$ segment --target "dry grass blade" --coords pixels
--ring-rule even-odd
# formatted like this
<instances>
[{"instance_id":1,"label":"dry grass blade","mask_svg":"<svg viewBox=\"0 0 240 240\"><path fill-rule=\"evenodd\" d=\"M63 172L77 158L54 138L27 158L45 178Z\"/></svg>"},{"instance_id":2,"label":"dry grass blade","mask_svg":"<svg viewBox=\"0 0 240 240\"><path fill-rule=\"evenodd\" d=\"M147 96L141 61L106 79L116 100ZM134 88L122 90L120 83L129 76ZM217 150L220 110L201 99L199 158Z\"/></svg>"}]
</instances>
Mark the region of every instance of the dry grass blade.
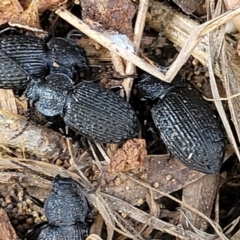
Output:
<instances>
[{"instance_id":1,"label":"dry grass blade","mask_svg":"<svg viewBox=\"0 0 240 240\"><path fill-rule=\"evenodd\" d=\"M187 60L191 54L193 50L200 41L203 36L208 33L227 22L229 20L234 17L240 13L240 8L236 8L225 13L216 18L205 23L194 29L190 36L186 42L177 58L171 66L165 75L163 74L154 67L147 63L125 48L120 46L113 42L110 38L105 35L93 30L87 25L68 11L65 9L61 8L56 11L56 15L57 14L80 31L84 33L97 42L107 48L111 51L118 54L125 59L129 61L150 74L165 81L170 82L176 75L180 69Z\"/></svg>"},{"instance_id":2,"label":"dry grass blade","mask_svg":"<svg viewBox=\"0 0 240 240\"><path fill-rule=\"evenodd\" d=\"M213 96L213 98L219 99L220 97L217 86L213 68L214 64L213 59L217 56L217 52L215 51L214 50L212 46L214 46L213 41L213 33L209 33L208 36L208 60L210 83ZM234 136L227 118L222 102L218 101L214 103L216 104L215 105L221 118L226 131L229 139L233 146L236 154L237 154L238 159L240 159L240 153ZM218 38L219 44L220 45L222 46L223 38ZM216 40L217 39L214 39L214 43Z\"/></svg>"},{"instance_id":3,"label":"dry grass blade","mask_svg":"<svg viewBox=\"0 0 240 240\"><path fill-rule=\"evenodd\" d=\"M203 36L208 33L212 31L225 23L229 20L236 16L240 13L240 8L236 6L236 8L225 13L213 19L202 24L194 30L193 31L190 36L188 40L183 47L180 52L177 58L171 66L167 72L165 76L166 80L167 80L171 81L176 75L179 71L180 69L187 60L191 54L191 53L200 41Z\"/></svg>"},{"instance_id":4,"label":"dry grass blade","mask_svg":"<svg viewBox=\"0 0 240 240\"><path fill-rule=\"evenodd\" d=\"M195 234L189 231L185 231L181 228L165 222L155 217L148 214L129 204L124 201L112 196L108 195L109 194L100 193L103 198L111 208L112 209L116 211L120 211L125 214L129 217L137 221L145 224L146 222L155 229L168 233L171 235L178 237L180 239L188 240L193 239L198 240L202 239Z\"/></svg>"},{"instance_id":5,"label":"dry grass blade","mask_svg":"<svg viewBox=\"0 0 240 240\"><path fill-rule=\"evenodd\" d=\"M97 193L97 194L95 193L88 196L88 197L93 205L96 207L103 218L107 226L107 240L112 240L113 238L114 231L118 232L118 233L131 239L137 239L126 229L123 231L115 227L114 220L117 224L118 222L113 213L108 203L102 198L101 194Z\"/></svg>"},{"instance_id":6,"label":"dry grass blade","mask_svg":"<svg viewBox=\"0 0 240 240\"><path fill-rule=\"evenodd\" d=\"M154 188L150 186L144 182L137 180L129 176L127 177L131 178L134 182L135 181L150 189L154 192L157 192L171 199L180 204L185 208L197 214L207 221L213 228L218 235L219 235L221 239L225 240L227 239L222 232L221 228L213 221L201 212L193 207L187 204L182 202L176 198L167 193L165 193Z\"/></svg>"},{"instance_id":7,"label":"dry grass blade","mask_svg":"<svg viewBox=\"0 0 240 240\"><path fill-rule=\"evenodd\" d=\"M136 54L137 54L139 49L142 37L143 31L145 25L145 21L147 13L148 7L148 0L140 0L140 3L139 3L137 16L134 28L133 44ZM123 80L122 85L124 88L126 92L127 97L127 101L129 101L131 89L132 89L133 82L133 78L127 78ZM135 72L135 65L132 63L128 61L127 60L125 73L128 75L129 74L134 74Z\"/></svg>"},{"instance_id":8,"label":"dry grass blade","mask_svg":"<svg viewBox=\"0 0 240 240\"><path fill-rule=\"evenodd\" d=\"M65 9L61 8L55 11L57 15L58 15L70 24L103 46L107 48L111 51L118 54L119 55L126 60L131 62L135 65L147 72L159 78L164 80L165 79L163 74L157 69L144 61L126 48L119 45L112 40L111 37L96 31L92 29L86 24L78 18L68 11Z\"/></svg>"},{"instance_id":9,"label":"dry grass blade","mask_svg":"<svg viewBox=\"0 0 240 240\"><path fill-rule=\"evenodd\" d=\"M95 234L92 234L88 236L86 240L104 240L102 238Z\"/></svg>"},{"instance_id":10,"label":"dry grass blade","mask_svg":"<svg viewBox=\"0 0 240 240\"><path fill-rule=\"evenodd\" d=\"M18 170L27 171L33 173L39 173L39 175L45 175L50 177L53 178L58 174L59 174L64 177L71 177L76 181L81 181L80 176L75 173L71 172L67 170L62 167L59 167L55 165L49 163L27 159L18 159L7 157L5 158L1 157L0 160L0 170L3 171L10 170L8 169L14 170ZM20 162L21 166L18 166Z\"/></svg>"},{"instance_id":11,"label":"dry grass blade","mask_svg":"<svg viewBox=\"0 0 240 240\"><path fill-rule=\"evenodd\" d=\"M205 232L201 231L197 228L196 229L195 224L191 223L194 221L191 212L182 210L181 208L180 211L186 220L187 223L194 231L195 232L202 238L200 239L207 240L211 240L215 239L216 236L213 234L209 234Z\"/></svg>"}]
</instances>

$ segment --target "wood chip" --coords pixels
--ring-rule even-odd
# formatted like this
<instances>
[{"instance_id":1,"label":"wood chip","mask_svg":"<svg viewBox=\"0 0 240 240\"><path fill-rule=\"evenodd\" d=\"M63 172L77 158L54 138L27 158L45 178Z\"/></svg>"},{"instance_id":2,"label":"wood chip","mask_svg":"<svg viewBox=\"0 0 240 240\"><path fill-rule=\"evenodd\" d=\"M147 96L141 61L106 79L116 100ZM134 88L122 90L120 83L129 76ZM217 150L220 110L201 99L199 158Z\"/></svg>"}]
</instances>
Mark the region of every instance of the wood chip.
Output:
<instances>
[{"instance_id":1,"label":"wood chip","mask_svg":"<svg viewBox=\"0 0 240 240\"><path fill-rule=\"evenodd\" d=\"M12 226L6 213L1 207L0 209L0 240L18 240L18 238L15 231Z\"/></svg>"}]
</instances>

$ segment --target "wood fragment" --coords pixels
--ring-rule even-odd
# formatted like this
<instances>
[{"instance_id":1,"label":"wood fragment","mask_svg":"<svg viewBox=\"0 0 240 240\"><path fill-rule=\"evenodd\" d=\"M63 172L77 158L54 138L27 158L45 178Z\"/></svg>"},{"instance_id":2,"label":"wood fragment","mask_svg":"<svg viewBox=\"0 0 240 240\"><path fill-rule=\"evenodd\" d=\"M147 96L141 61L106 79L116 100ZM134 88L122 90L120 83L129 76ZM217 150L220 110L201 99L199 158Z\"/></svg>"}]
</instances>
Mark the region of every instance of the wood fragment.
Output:
<instances>
[{"instance_id":1,"label":"wood fragment","mask_svg":"<svg viewBox=\"0 0 240 240\"><path fill-rule=\"evenodd\" d=\"M1 207L0 209L0 240L18 240L18 238L15 231L12 226L6 213Z\"/></svg>"},{"instance_id":2,"label":"wood fragment","mask_svg":"<svg viewBox=\"0 0 240 240\"><path fill-rule=\"evenodd\" d=\"M210 217L212 210L213 205L216 194L217 189L219 180L219 175L206 175L199 179L199 180L188 185L183 188L182 201L182 202L192 206L207 216ZM203 231L205 231L208 226L206 220L201 218L195 213L191 212L192 216L192 224L197 228ZM188 229L186 222L185 224L185 219L182 214L181 217L180 222L184 225L184 229Z\"/></svg>"},{"instance_id":3,"label":"wood fragment","mask_svg":"<svg viewBox=\"0 0 240 240\"><path fill-rule=\"evenodd\" d=\"M17 108L14 95L12 90L4 89L0 89L0 103L1 109L11 111L13 113L17 114Z\"/></svg>"},{"instance_id":4,"label":"wood fragment","mask_svg":"<svg viewBox=\"0 0 240 240\"><path fill-rule=\"evenodd\" d=\"M69 153L68 152L67 145L64 137L60 134L50 129L44 128L44 127L29 123L29 125L21 135L17 136L25 127L28 123L25 117L8 112L9 111L0 110L0 134L1 136L0 141L0 145L8 147L17 148L21 149L23 153L27 152L36 156L39 158L46 158L52 160L61 157L64 159L68 158Z\"/></svg>"}]
</instances>

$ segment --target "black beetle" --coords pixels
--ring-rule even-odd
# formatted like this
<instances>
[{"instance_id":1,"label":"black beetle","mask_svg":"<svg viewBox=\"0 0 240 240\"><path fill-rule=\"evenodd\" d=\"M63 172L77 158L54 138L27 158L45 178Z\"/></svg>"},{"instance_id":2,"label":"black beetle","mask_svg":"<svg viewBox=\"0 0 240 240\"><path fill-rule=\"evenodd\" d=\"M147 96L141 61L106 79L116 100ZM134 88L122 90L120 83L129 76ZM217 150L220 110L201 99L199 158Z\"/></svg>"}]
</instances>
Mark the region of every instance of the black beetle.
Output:
<instances>
[{"instance_id":1,"label":"black beetle","mask_svg":"<svg viewBox=\"0 0 240 240\"><path fill-rule=\"evenodd\" d=\"M66 39L60 38L53 38L48 44L42 39L34 36L22 35L13 35L11 36L5 36L0 38L0 88L11 89L24 89L33 77L34 78L44 77L51 72L61 72L66 74L70 77L73 77L74 71L83 69L88 67L84 51L80 46L74 45Z\"/></svg>"},{"instance_id":2,"label":"black beetle","mask_svg":"<svg viewBox=\"0 0 240 240\"><path fill-rule=\"evenodd\" d=\"M64 74L52 74L46 77L46 81L36 80L32 80L29 84L25 92L25 95L28 99L32 100L37 110L47 116L52 116L61 115L68 127L86 137L103 143L119 143L134 137L138 134L138 120L136 114L130 105L121 97L110 90L91 81L82 81L74 87L72 80Z\"/></svg>"},{"instance_id":3,"label":"black beetle","mask_svg":"<svg viewBox=\"0 0 240 240\"><path fill-rule=\"evenodd\" d=\"M209 174L215 174L219 172L223 160L225 144L225 135L219 119L214 113L207 102L202 98L200 94L183 87L179 87L162 81L148 74L143 74L138 84L140 91L144 98L153 100L154 104L151 111L153 121L158 130L161 137L171 154L175 156L186 165L191 168Z\"/></svg>"},{"instance_id":4,"label":"black beetle","mask_svg":"<svg viewBox=\"0 0 240 240\"><path fill-rule=\"evenodd\" d=\"M86 224L86 219L90 211L90 207L88 202L86 198L81 191L79 191L77 182L76 182L71 178L67 178L57 175L52 182L53 182L53 187L52 191L45 201L44 206L44 211L48 221L36 225L31 228L26 235L26 239L29 240L37 239L38 240L60 240L58 239L67 240L69 239L74 240L82 240L86 238L89 230L89 226L87 222ZM36 199L32 197L30 198L38 205L44 205Z\"/></svg>"}]
</instances>

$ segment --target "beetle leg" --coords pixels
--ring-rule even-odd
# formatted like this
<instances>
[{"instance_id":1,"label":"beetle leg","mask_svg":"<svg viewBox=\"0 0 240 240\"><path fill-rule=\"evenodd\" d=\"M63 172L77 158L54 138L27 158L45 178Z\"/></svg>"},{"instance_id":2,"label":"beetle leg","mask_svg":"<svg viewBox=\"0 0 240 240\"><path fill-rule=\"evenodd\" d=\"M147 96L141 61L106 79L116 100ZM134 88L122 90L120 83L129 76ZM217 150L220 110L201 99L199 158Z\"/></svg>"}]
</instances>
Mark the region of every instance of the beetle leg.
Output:
<instances>
[{"instance_id":1,"label":"beetle leg","mask_svg":"<svg viewBox=\"0 0 240 240\"><path fill-rule=\"evenodd\" d=\"M25 187L15 178L16 183L21 187L30 200L38 206L42 208L44 207L44 203L42 201L35 197L30 195L28 192L26 187Z\"/></svg>"},{"instance_id":2,"label":"beetle leg","mask_svg":"<svg viewBox=\"0 0 240 240\"><path fill-rule=\"evenodd\" d=\"M33 240L37 239L41 231L48 226L48 222L45 221L34 225L29 229L25 235L24 239L29 240Z\"/></svg>"}]
</instances>

